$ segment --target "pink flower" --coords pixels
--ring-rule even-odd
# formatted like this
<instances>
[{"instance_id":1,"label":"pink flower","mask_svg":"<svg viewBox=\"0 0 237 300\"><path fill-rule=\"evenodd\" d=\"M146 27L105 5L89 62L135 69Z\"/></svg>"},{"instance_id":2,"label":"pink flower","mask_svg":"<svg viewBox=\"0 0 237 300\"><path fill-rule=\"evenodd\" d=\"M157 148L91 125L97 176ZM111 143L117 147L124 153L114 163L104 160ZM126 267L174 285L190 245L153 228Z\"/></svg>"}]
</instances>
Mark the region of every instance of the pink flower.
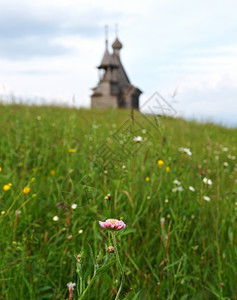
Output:
<instances>
[{"instance_id":1,"label":"pink flower","mask_svg":"<svg viewBox=\"0 0 237 300\"><path fill-rule=\"evenodd\" d=\"M117 231L122 229L126 227L126 225L123 221L115 219L108 219L104 222L99 221L99 225L103 228L110 230L117 230Z\"/></svg>"}]
</instances>

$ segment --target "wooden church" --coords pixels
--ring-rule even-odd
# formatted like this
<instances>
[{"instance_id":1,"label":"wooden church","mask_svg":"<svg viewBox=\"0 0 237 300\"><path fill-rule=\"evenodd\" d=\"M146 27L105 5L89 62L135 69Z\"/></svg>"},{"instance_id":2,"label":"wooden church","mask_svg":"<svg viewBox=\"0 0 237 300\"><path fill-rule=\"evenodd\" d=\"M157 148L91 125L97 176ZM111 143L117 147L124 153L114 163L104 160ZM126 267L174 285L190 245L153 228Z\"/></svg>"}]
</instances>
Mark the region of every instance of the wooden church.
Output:
<instances>
[{"instance_id":1,"label":"wooden church","mask_svg":"<svg viewBox=\"0 0 237 300\"><path fill-rule=\"evenodd\" d=\"M105 43L105 52L102 59L101 63L98 67L99 71L99 81L96 87L92 89L93 93L91 96L91 107L94 108L130 108L139 109L139 97L141 93L142 93L140 89L136 87L131 84L129 79L121 62L120 55L120 51L122 47L122 44L119 40L117 36L112 46L113 52L111 55L108 49L108 42L107 37Z\"/></svg>"}]
</instances>

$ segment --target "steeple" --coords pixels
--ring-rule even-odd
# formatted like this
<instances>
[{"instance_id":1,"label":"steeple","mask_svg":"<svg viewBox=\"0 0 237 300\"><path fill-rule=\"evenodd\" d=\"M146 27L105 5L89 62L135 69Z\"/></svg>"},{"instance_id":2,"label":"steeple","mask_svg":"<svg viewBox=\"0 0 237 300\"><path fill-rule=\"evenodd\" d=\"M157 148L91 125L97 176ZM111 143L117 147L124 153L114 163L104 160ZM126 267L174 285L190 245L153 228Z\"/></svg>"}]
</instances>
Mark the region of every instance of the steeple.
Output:
<instances>
[{"instance_id":1,"label":"steeple","mask_svg":"<svg viewBox=\"0 0 237 300\"><path fill-rule=\"evenodd\" d=\"M116 38L113 44L112 45L113 51L114 49L114 54L118 55L119 57L119 52L122 47L122 43L119 41L118 36L118 28L117 23L115 26Z\"/></svg>"},{"instance_id":2,"label":"steeple","mask_svg":"<svg viewBox=\"0 0 237 300\"><path fill-rule=\"evenodd\" d=\"M98 68L101 69L107 69L109 67L117 67L118 65L110 54L108 48L108 25L106 25L105 28L105 52L101 62Z\"/></svg>"}]
</instances>

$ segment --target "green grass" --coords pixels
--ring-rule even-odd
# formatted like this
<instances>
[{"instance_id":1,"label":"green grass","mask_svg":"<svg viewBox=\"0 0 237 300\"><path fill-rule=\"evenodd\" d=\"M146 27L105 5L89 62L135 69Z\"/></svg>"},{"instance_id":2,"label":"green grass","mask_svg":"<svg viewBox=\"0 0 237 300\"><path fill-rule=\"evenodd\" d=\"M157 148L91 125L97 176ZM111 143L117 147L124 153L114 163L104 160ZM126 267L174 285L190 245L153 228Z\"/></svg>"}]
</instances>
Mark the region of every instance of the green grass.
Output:
<instances>
[{"instance_id":1,"label":"green grass","mask_svg":"<svg viewBox=\"0 0 237 300\"><path fill-rule=\"evenodd\" d=\"M200 124L179 119L144 117L136 112L132 119L129 111L100 111L50 107L0 106L0 165L2 169L0 173L0 244L1 257L0 264L0 299L8 300L45 299L68 299L67 282L78 282L76 270L77 265L76 254L83 253L83 273L85 286L89 283L93 270L93 259L96 264L107 252L107 247L112 244L107 232L99 226L98 221L110 218L122 219L128 226L117 237L118 248L126 279L119 299L235 299L237 292L236 202L237 182L237 157L237 129L228 129L211 124ZM111 261L111 267L98 277L87 295L87 299L114 299L120 283L120 268ZM180 181L183 191L173 192L175 178ZM180 147L191 148L192 157L179 151ZM211 178L212 186L203 184L203 177ZM142 136L143 140L140 144L133 141L134 136ZM13 183L9 191L3 191L3 185ZM30 185L30 193L24 194L21 189ZM160 169L156 162L160 159L165 162ZM111 201L103 199L107 193L111 193ZM16 224L16 210L22 211ZM62 201L67 208L55 206ZM165 226L161 226L160 218L165 218ZM70 209L73 203L77 203L77 209ZM202 196L208 196L211 200L206 202ZM194 186L195 192L189 191L189 186ZM59 221L53 221L53 216L59 216ZM69 148L76 150L69 154ZM168 165L171 172L165 172ZM75 290L74 299L78 299Z\"/></svg>"}]
</instances>

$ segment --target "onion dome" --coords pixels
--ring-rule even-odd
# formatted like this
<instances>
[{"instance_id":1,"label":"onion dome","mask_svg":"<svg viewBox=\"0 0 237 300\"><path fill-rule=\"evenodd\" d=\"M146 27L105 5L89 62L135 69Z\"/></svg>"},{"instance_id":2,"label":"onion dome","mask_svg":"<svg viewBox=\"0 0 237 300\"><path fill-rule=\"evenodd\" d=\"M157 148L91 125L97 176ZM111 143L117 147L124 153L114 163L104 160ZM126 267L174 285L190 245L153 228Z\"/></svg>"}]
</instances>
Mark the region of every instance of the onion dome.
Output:
<instances>
[{"instance_id":1,"label":"onion dome","mask_svg":"<svg viewBox=\"0 0 237 300\"><path fill-rule=\"evenodd\" d=\"M112 45L112 48L115 49L121 50L120 49L122 48L122 43L120 42L118 38L117 37Z\"/></svg>"}]
</instances>

